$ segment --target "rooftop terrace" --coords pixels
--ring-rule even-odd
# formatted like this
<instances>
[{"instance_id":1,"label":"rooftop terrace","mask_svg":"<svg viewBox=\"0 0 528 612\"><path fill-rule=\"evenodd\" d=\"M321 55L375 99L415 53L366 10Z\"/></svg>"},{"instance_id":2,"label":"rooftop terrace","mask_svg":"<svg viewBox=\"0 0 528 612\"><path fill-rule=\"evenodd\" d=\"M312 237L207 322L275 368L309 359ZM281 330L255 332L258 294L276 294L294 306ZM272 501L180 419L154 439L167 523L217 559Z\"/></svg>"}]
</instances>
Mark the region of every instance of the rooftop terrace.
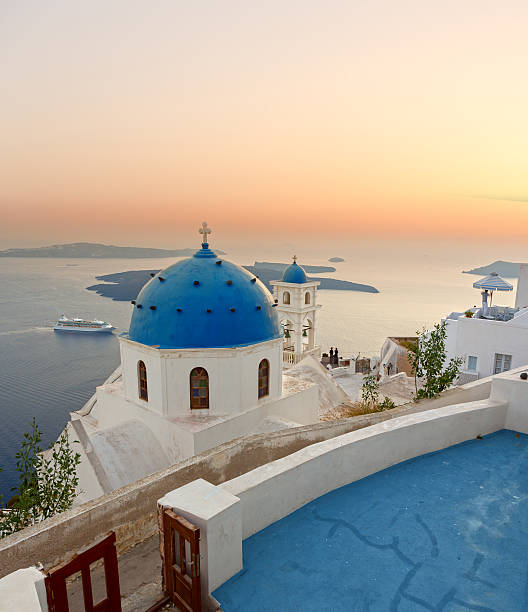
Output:
<instances>
[{"instance_id":1,"label":"rooftop terrace","mask_svg":"<svg viewBox=\"0 0 528 612\"><path fill-rule=\"evenodd\" d=\"M492 306L487 309L486 315L483 314L482 308L478 307L473 307L464 312L451 312L447 318L455 320L461 317L467 317L466 313L472 312L471 318L506 322L514 319L516 314L520 311L520 309L506 306Z\"/></svg>"}]
</instances>

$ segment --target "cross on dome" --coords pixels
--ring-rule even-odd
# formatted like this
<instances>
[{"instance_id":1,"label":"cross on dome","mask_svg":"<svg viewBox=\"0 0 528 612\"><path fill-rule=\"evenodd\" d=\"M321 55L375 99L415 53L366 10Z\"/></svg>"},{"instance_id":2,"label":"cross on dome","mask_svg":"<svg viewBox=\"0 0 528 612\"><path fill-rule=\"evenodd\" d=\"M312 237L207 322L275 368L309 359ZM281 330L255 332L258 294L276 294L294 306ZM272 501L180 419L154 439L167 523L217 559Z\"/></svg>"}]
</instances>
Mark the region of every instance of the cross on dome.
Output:
<instances>
[{"instance_id":1,"label":"cross on dome","mask_svg":"<svg viewBox=\"0 0 528 612\"><path fill-rule=\"evenodd\" d=\"M295 254L293 257L293 261L296 262L297 258L297 257Z\"/></svg>"},{"instance_id":2,"label":"cross on dome","mask_svg":"<svg viewBox=\"0 0 528 612\"><path fill-rule=\"evenodd\" d=\"M211 229L208 227L207 222L203 221L202 226L199 230L199 232L202 236L202 244L207 244L208 242L208 234L211 234Z\"/></svg>"}]
</instances>

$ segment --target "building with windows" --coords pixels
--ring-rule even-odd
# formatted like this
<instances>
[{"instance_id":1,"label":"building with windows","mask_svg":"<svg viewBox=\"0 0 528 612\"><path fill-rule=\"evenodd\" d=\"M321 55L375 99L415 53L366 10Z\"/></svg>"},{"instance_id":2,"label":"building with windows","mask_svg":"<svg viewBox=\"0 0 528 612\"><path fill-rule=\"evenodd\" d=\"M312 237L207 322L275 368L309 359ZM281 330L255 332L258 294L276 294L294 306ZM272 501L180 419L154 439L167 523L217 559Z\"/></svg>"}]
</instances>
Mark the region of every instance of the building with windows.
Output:
<instances>
[{"instance_id":1,"label":"building with windows","mask_svg":"<svg viewBox=\"0 0 528 612\"><path fill-rule=\"evenodd\" d=\"M318 281L309 281L303 268L297 264L297 257L293 256L293 262L285 270L281 280L271 281L278 316L283 332L283 361L286 368L293 366L310 354L319 360L321 353L320 347L315 344L316 311L322 306L316 304Z\"/></svg>"},{"instance_id":2,"label":"building with windows","mask_svg":"<svg viewBox=\"0 0 528 612\"><path fill-rule=\"evenodd\" d=\"M318 391L316 385L283 376L283 336L276 304L266 287L252 274L240 266L220 258L210 249L207 239L210 229L203 223L201 249L192 257L175 263L153 277L134 300L129 332L120 336L121 365L81 410L72 414L67 429L71 441L79 440L82 459L79 468L79 504L225 442L241 436L313 423L318 419ZM315 283L293 284L292 305L296 307L299 297L295 291L302 288L303 312L315 313ZM308 339L313 343L313 317Z\"/></svg>"},{"instance_id":3,"label":"building with windows","mask_svg":"<svg viewBox=\"0 0 528 612\"><path fill-rule=\"evenodd\" d=\"M464 312L452 312L446 317L447 331L446 345L447 359L461 357L463 362L458 384L464 384L471 381L510 370L528 363L528 310L523 297L528 287L528 269L526 275L521 274L517 288L516 307L510 307L489 305L487 300L491 297L492 285L498 288L495 290L510 290L514 288L495 274L474 283L474 287L481 288L482 284L490 283L490 289L482 291L482 306L471 308ZM502 285L507 289L499 289Z\"/></svg>"}]
</instances>

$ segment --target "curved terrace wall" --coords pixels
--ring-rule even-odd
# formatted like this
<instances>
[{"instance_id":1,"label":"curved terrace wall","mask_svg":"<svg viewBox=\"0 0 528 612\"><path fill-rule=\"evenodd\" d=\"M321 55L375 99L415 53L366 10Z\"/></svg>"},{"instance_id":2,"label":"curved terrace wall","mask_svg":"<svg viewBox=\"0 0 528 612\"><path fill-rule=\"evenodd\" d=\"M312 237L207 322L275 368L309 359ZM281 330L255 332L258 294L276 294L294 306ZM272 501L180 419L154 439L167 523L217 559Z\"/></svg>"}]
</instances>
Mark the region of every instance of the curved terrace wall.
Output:
<instances>
[{"instance_id":1,"label":"curved terrace wall","mask_svg":"<svg viewBox=\"0 0 528 612\"><path fill-rule=\"evenodd\" d=\"M160 508L171 508L201 529L201 562L203 570L202 593L205 602L211 592L242 569L242 541L312 501L330 492L401 462L507 428L528 433L528 381L521 380L517 371L494 377L490 398L486 399L404 414L309 446L216 486L201 478L167 494L158 501Z\"/></svg>"},{"instance_id":2,"label":"curved terrace wall","mask_svg":"<svg viewBox=\"0 0 528 612\"><path fill-rule=\"evenodd\" d=\"M242 538L246 538L287 515L309 502L329 492L403 461L451 446L470 439L504 429L506 423L508 403L504 401L483 400L434 409L430 411L412 414L389 420L312 445L283 458L262 466L222 484L218 487L240 499L242 515Z\"/></svg>"},{"instance_id":3,"label":"curved terrace wall","mask_svg":"<svg viewBox=\"0 0 528 612\"><path fill-rule=\"evenodd\" d=\"M441 405L487 398L490 392L489 380L456 388L439 398L408 405L390 411L311 425L237 439L184 461L127 486L0 540L0 578L18 569L42 562L46 568L59 563L112 529L116 531L118 548L120 554L157 532L157 500L167 493L199 478L216 485L237 477L255 468L291 454L310 445L353 431L381 423L403 415L429 410Z\"/></svg>"}]
</instances>

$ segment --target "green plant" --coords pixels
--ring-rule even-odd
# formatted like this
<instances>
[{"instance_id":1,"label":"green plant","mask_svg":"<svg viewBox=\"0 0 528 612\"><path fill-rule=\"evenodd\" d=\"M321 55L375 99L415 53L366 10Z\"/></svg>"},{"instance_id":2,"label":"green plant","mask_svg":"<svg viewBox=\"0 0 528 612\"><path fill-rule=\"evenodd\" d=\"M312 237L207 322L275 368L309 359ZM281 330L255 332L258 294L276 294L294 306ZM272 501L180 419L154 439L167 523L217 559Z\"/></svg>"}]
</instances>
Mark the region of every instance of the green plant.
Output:
<instances>
[{"instance_id":1,"label":"green plant","mask_svg":"<svg viewBox=\"0 0 528 612\"><path fill-rule=\"evenodd\" d=\"M417 342L409 345L408 355L415 381L415 401L422 398L430 398L437 397L441 392L450 387L458 375L463 361L462 358L453 358L446 364L447 356L445 346L445 341L447 336L446 323L445 321L436 325L431 331L423 330L417 333L418 337ZM418 382L422 385L418 389Z\"/></svg>"},{"instance_id":2,"label":"green plant","mask_svg":"<svg viewBox=\"0 0 528 612\"><path fill-rule=\"evenodd\" d=\"M328 421L353 417L361 415L370 414L391 409L396 407L395 403L388 397L385 397L382 402L369 404L364 401L346 402L328 411L321 416L321 421Z\"/></svg>"},{"instance_id":3,"label":"green plant","mask_svg":"<svg viewBox=\"0 0 528 612\"><path fill-rule=\"evenodd\" d=\"M383 401L378 404L378 411L383 411L395 408L396 406L394 402L390 397L386 396L387 397L384 397Z\"/></svg>"},{"instance_id":4,"label":"green plant","mask_svg":"<svg viewBox=\"0 0 528 612\"><path fill-rule=\"evenodd\" d=\"M42 520L71 508L77 494L78 477L76 468L80 461L80 454L73 451L69 443L67 433L63 432L55 444L50 447L50 458L41 461L39 472L39 498L41 505Z\"/></svg>"},{"instance_id":5,"label":"green plant","mask_svg":"<svg viewBox=\"0 0 528 612\"><path fill-rule=\"evenodd\" d=\"M464 314L466 318L472 318L474 314L469 308L468 310L466 310Z\"/></svg>"},{"instance_id":6,"label":"green plant","mask_svg":"<svg viewBox=\"0 0 528 612\"><path fill-rule=\"evenodd\" d=\"M375 376L370 374L364 377L361 392L362 403L369 407L371 409L377 404L379 395L379 385Z\"/></svg>"},{"instance_id":7,"label":"green plant","mask_svg":"<svg viewBox=\"0 0 528 612\"><path fill-rule=\"evenodd\" d=\"M0 517L0 537L4 537L34 523L39 522L71 507L77 494L76 489L78 484L77 467L80 462L80 454L73 451L70 445L67 434L63 432L58 441L50 445L50 450L44 454L41 447L42 433L33 417L30 432L25 433L20 449L16 455L17 463L16 467L19 477L19 484L11 490L15 493L8 503L8 511Z\"/></svg>"}]
</instances>

